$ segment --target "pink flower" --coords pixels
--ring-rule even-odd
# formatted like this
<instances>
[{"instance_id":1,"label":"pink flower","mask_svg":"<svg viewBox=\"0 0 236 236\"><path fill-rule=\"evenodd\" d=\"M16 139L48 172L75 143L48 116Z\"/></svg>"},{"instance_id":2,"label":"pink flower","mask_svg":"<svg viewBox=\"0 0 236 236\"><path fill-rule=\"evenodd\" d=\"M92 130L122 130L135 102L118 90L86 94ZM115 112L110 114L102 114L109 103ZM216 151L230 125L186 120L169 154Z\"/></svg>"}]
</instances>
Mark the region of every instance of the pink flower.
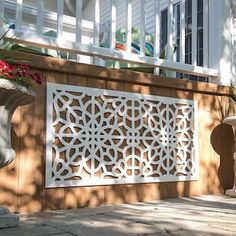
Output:
<instances>
[{"instance_id":1,"label":"pink flower","mask_svg":"<svg viewBox=\"0 0 236 236\"><path fill-rule=\"evenodd\" d=\"M16 70L16 66L10 64L6 64L5 72L6 71L9 73L11 73L15 71Z\"/></svg>"},{"instance_id":2,"label":"pink flower","mask_svg":"<svg viewBox=\"0 0 236 236\"><path fill-rule=\"evenodd\" d=\"M25 64L21 64L23 65L19 65L18 67L23 70L29 70L29 66Z\"/></svg>"},{"instance_id":3,"label":"pink flower","mask_svg":"<svg viewBox=\"0 0 236 236\"><path fill-rule=\"evenodd\" d=\"M14 74L12 73L5 73L3 74L5 78L6 77L8 79L13 79L14 78Z\"/></svg>"},{"instance_id":4,"label":"pink flower","mask_svg":"<svg viewBox=\"0 0 236 236\"><path fill-rule=\"evenodd\" d=\"M4 62L6 61L0 60L0 71L5 70L5 69L7 65L6 64L8 63Z\"/></svg>"},{"instance_id":5,"label":"pink flower","mask_svg":"<svg viewBox=\"0 0 236 236\"><path fill-rule=\"evenodd\" d=\"M37 84L42 84L42 78L39 73L35 73L34 76L35 76L35 80Z\"/></svg>"},{"instance_id":6,"label":"pink flower","mask_svg":"<svg viewBox=\"0 0 236 236\"><path fill-rule=\"evenodd\" d=\"M40 74L36 72L37 73L30 71L29 66L24 64L16 66L8 63L3 60L0 60L0 78L9 79L10 79L24 86L28 87L32 87L33 84L42 84L42 78Z\"/></svg>"}]
</instances>

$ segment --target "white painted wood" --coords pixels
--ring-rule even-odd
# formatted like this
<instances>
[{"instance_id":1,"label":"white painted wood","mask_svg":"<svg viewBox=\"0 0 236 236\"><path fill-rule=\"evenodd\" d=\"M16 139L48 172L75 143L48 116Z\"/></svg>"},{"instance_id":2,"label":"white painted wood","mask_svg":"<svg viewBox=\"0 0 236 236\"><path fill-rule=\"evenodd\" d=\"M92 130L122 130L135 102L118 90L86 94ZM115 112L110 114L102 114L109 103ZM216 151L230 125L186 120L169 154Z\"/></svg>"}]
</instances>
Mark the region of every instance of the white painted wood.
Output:
<instances>
[{"instance_id":1,"label":"white painted wood","mask_svg":"<svg viewBox=\"0 0 236 236\"><path fill-rule=\"evenodd\" d=\"M94 46L99 47L100 41L99 43L100 26L100 0L93 0L94 2L94 25L93 40ZM102 66L103 64L102 60L98 59L100 58L94 57L93 60L93 64Z\"/></svg>"},{"instance_id":2,"label":"white painted wood","mask_svg":"<svg viewBox=\"0 0 236 236\"><path fill-rule=\"evenodd\" d=\"M208 63L209 47L209 0L203 0L203 66L208 67Z\"/></svg>"},{"instance_id":3,"label":"white painted wood","mask_svg":"<svg viewBox=\"0 0 236 236\"><path fill-rule=\"evenodd\" d=\"M94 0L94 45L97 46L99 45L99 34L100 28L99 30L100 22L100 0Z\"/></svg>"},{"instance_id":4,"label":"white painted wood","mask_svg":"<svg viewBox=\"0 0 236 236\"><path fill-rule=\"evenodd\" d=\"M15 41L15 42L47 48L68 52L72 52L78 54L101 57L101 58L114 60L121 61L125 61L129 63L139 64L148 66L152 66L175 71L183 73L201 76L206 77L218 77L218 70L206 68L205 67L195 66L188 64L180 63L146 56L142 56L135 54L130 54L130 53L113 50L107 48L103 48L90 45L81 44L69 41L59 41L55 39L41 36L34 34L30 31L28 32L26 31L22 33L20 38L10 39L14 35L16 31L12 30L8 34L7 38Z\"/></svg>"},{"instance_id":5,"label":"white painted wood","mask_svg":"<svg viewBox=\"0 0 236 236\"><path fill-rule=\"evenodd\" d=\"M22 28L22 10L23 0L17 0L16 3L16 30L21 30Z\"/></svg>"},{"instance_id":6,"label":"white painted wood","mask_svg":"<svg viewBox=\"0 0 236 236\"><path fill-rule=\"evenodd\" d=\"M132 0L132 27L139 28L140 30L141 18L142 16L140 14L141 10L141 6L142 2L143 1L145 2L145 11L146 13L146 0L136 0Z\"/></svg>"},{"instance_id":7,"label":"white painted wood","mask_svg":"<svg viewBox=\"0 0 236 236\"><path fill-rule=\"evenodd\" d=\"M82 10L83 0L77 0L76 3L76 42L81 43L82 31Z\"/></svg>"},{"instance_id":8,"label":"white painted wood","mask_svg":"<svg viewBox=\"0 0 236 236\"><path fill-rule=\"evenodd\" d=\"M154 38L154 57L159 57L160 51L160 39L161 41L160 36L160 1L155 1L155 7L154 5L155 12L154 31L155 29L154 33L155 31Z\"/></svg>"},{"instance_id":9,"label":"white painted wood","mask_svg":"<svg viewBox=\"0 0 236 236\"><path fill-rule=\"evenodd\" d=\"M141 22L140 23L140 55L145 55L145 41L146 43L145 34L145 19L146 15L145 6L146 0L141 0L140 17Z\"/></svg>"},{"instance_id":10,"label":"white painted wood","mask_svg":"<svg viewBox=\"0 0 236 236\"><path fill-rule=\"evenodd\" d=\"M146 32L148 32L154 35L155 33L155 17L156 9L155 11L156 4L159 4L160 6L160 1L153 0L150 0L146 1L146 20L145 24Z\"/></svg>"},{"instance_id":11,"label":"white painted wood","mask_svg":"<svg viewBox=\"0 0 236 236\"><path fill-rule=\"evenodd\" d=\"M155 1L154 10L154 58L158 58L160 54L160 1ZM154 73L154 74L158 75L159 73L159 68L155 68Z\"/></svg>"},{"instance_id":12,"label":"white painted wood","mask_svg":"<svg viewBox=\"0 0 236 236\"><path fill-rule=\"evenodd\" d=\"M100 22L102 26L105 23L109 23L110 25L111 17L111 13L112 1L114 0L104 0L100 1L101 6L100 7ZM86 10L86 6L83 10L83 17L84 15ZM115 1L115 5L117 8L117 1ZM101 29L100 30L101 32Z\"/></svg>"},{"instance_id":13,"label":"white painted wood","mask_svg":"<svg viewBox=\"0 0 236 236\"><path fill-rule=\"evenodd\" d=\"M186 0L180 0L180 62L184 63L185 61L185 4Z\"/></svg>"},{"instance_id":14,"label":"white painted wood","mask_svg":"<svg viewBox=\"0 0 236 236\"><path fill-rule=\"evenodd\" d=\"M167 97L163 97L137 93L132 93L60 84L47 83L47 110L46 159L46 187L59 187L120 184L196 180L198 179L199 160L197 154L197 143L198 136L195 118L198 112L196 101ZM64 152L67 158L61 157ZM74 106L74 100L78 105ZM121 158L117 158L121 152ZM76 181L73 177L79 177ZM100 122L96 121L99 116ZM167 126L172 123L171 128ZM136 113L137 109L141 111Z\"/></svg>"},{"instance_id":15,"label":"white painted wood","mask_svg":"<svg viewBox=\"0 0 236 236\"><path fill-rule=\"evenodd\" d=\"M167 51L167 60L172 60L173 43L173 22L174 18L173 11L173 0L168 0L168 34Z\"/></svg>"},{"instance_id":16,"label":"white painted wood","mask_svg":"<svg viewBox=\"0 0 236 236\"><path fill-rule=\"evenodd\" d=\"M116 22L117 20L116 29L118 30L122 28L126 28L126 0L116 0ZM152 34L154 34L154 8L155 2L158 0L150 0L146 1L146 21L145 25L146 31ZM132 11L132 27L140 27L140 9L141 1L144 1L142 0L133 0ZM110 19L110 0L102 0L101 2L102 6L100 14L100 22L103 23ZM83 11L83 19L93 21L93 14L94 16L93 10L94 12L92 1L90 0ZM163 3L163 0L159 1Z\"/></svg>"},{"instance_id":17,"label":"white painted wood","mask_svg":"<svg viewBox=\"0 0 236 236\"><path fill-rule=\"evenodd\" d=\"M39 34L43 34L43 27L44 11L44 0L37 0L37 24L36 22L37 28L37 33Z\"/></svg>"},{"instance_id":18,"label":"white painted wood","mask_svg":"<svg viewBox=\"0 0 236 236\"><path fill-rule=\"evenodd\" d=\"M111 49L115 49L116 45L116 0L111 0L111 14L110 19L111 17L110 30L110 47Z\"/></svg>"},{"instance_id":19,"label":"white painted wood","mask_svg":"<svg viewBox=\"0 0 236 236\"><path fill-rule=\"evenodd\" d=\"M64 0L57 0L57 35L58 39L62 40L63 38L63 22L64 6Z\"/></svg>"},{"instance_id":20,"label":"white painted wood","mask_svg":"<svg viewBox=\"0 0 236 236\"><path fill-rule=\"evenodd\" d=\"M192 1L192 65L197 65L197 1Z\"/></svg>"},{"instance_id":21,"label":"white painted wood","mask_svg":"<svg viewBox=\"0 0 236 236\"><path fill-rule=\"evenodd\" d=\"M78 47L70 42L65 41L65 42L58 43L58 41L54 41L55 45L48 45L45 47L50 48L54 47L53 48L55 49L62 48L63 51L69 51L76 53L80 52L81 49L82 54L95 56L93 55L95 55L101 58L108 58L113 59L113 54L115 59L122 61L131 62L135 63L134 57L135 58L137 58L137 62L144 65L152 65L155 67L159 67L168 69L165 65L169 64L164 61L162 64L162 62L156 63L155 59L154 57L151 61L150 58L149 58L144 57L148 60L144 61L143 59L132 54L130 55L123 53L122 52L117 54L112 52L113 51L106 51L99 50L96 46L83 47L84 45L79 44ZM182 64L178 66L176 65L178 64L170 64L170 70L185 71L187 67L183 66ZM134 4L135 6L131 5L131 12L136 11L136 6L136 5L140 6L145 3L142 2L144 1L136 1L140 3L140 5L136 4ZM188 72L191 74L196 74L200 73L201 75L201 70L196 70L192 72ZM24 42L28 41L30 45L31 44L37 44L37 40L39 39L39 36L35 37L36 42L31 42L31 43L27 40ZM124 2L124 6L128 2L122 0L118 2L120 3ZM160 1L153 1L153 3L159 4L160 6ZM145 5L149 7L149 11L151 8L150 4ZM65 45L69 45L69 46L68 50L66 49ZM131 18L132 20L129 22L133 21L132 13L131 14ZM23 9L28 9L27 7L23 6ZM64 18L66 19L66 17L64 17L62 21L62 26L63 24ZM116 11L117 9L118 5L116 3ZM70 21L72 22L76 22L74 17L74 21ZM93 27L92 26L91 31L92 32L93 31ZM109 10L110 9L110 5L108 5ZM132 4L131 0L128 1ZM45 16L47 15L45 10ZM63 11L61 11L62 13L62 17L63 15ZM101 54L97 53L101 51ZM44 41L45 42L43 37L42 41ZM174 2L176 0L171 0ZM184 1L185 0L181 0L181 2ZM140 23L140 18L139 20L139 25ZM182 46L182 47L184 51L184 47ZM140 7L138 10L139 10L140 13ZM195 68L199 68L201 67L197 67ZM126 14L126 12L123 13ZM103 0L106 1L108 0ZM132 23L131 26L132 28Z\"/></svg>"},{"instance_id":22,"label":"white painted wood","mask_svg":"<svg viewBox=\"0 0 236 236\"><path fill-rule=\"evenodd\" d=\"M178 26L177 17L177 7L173 5L173 28L172 26L173 32L173 41L175 45L177 41L177 30ZM177 53L174 53L172 57L173 62L174 61L177 61Z\"/></svg>"},{"instance_id":23,"label":"white painted wood","mask_svg":"<svg viewBox=\"0 0 236 236\"><path fill-rule=\"evenodd\" d=\"M132 29L132 0L126 0L126 8L127 6L126 11L126 50L127 52L131 52L132 33L131 31Z\"/></svg>"},{"instance_id":24,"label":"white painted wood","mask_svg":"<svg viewBox=\"0 0 236 236\"><path fill-rule=\"evenodd\" d=\"M56 29L57 17L57 12L53 12L49 11L44 8L44 26L46 29L48 25L51 26ZM70 29L76 26L76 21L75 17L71 17L66 15L63 16L63 21L64 25L69 27ZM24 5L23 3L23 11L26 16L32 15L35 16L37 15L37 9L34 7L28 5ZM4 9L11 12L15 11L16 5L17 4L13 2L8 0L5 0L4 3ZM89 21L83 20L82 21L82 28L83 28L89 33L93 32L93 23ZM64 32L65 30L65 28L67 27L63 27ZM24 24L29 22L25 21ZM9 15L9 17L12 17L12 15ZM35 30L36 32L36 28L35 26Z\"/></svg>"}]
</instances>

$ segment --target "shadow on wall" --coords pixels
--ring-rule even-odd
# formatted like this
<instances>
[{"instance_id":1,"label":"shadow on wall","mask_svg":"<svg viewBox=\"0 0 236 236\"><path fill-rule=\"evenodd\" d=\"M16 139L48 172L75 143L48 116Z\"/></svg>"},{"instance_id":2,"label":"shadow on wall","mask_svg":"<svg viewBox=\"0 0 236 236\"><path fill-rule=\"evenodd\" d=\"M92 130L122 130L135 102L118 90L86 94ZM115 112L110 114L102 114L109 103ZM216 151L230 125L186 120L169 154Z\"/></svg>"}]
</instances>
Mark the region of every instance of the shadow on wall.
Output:
<instances>
[{"instance_id":1,"label":"shadow on wall","mask_svg":"<svg viewBox=\"0 0 236 236\"><path fill-rule=\"evenodd\" d=\"M192 182L157 183L147 184L136 184L107 186L85 187L64 188L46 189L44 181L45 171L45 128L46 108L45 110L46 85L36 90L38 98L35 103L21 108L20 108L14 116L12 134L13 145L17 152L17 158L6 169L2 169L0 173L0 204L9 206L12 211L19 212L33 212L49 210L63 209L94 206L108 204L127 203L156 200L155 199L195 195L199 192L193 192ZM52 83L54 79L59 83L64 83L69 81L61 81L64 75L57 72L45 72L47 79ZM151 88L137 85L130 85L129 90L142 93L152 93ZM114 87L109 87L105 81L100 80L101 86L108 89L114 89ZM87 79L86 86L92 86L88 83L94 83L94 79ZM117 83L116 86L121 87L121 83ZM123 83L123 89L128 85ZM165 94L171 96L170 90L169 93Z\"/></svg>"},{"instance_id":2,"label":"shadow on wall","mask_svg":"<svg viewBox=\"0 0 236 236\"><path fill-rule=\"evenodd\" d=\"M216 126L213 131L211 135L211 143L214 150L220 157L220 165L218 169L218 175L221 185L224 189L224 190L229 189L233 187L234 179L234 168L233 170L234 163L233 159L234 147L234 134L231 126L226 124L221 124L217 126Z\"/></svg>"},{"instance_id":3,"label":"shadow on wall","mask_svg":"<svg viewBox=\"0 0 236 236\"><path fill-rule=\"evenodd\" d=\"M21 108L15 116L15 121L13 121L13 131L12 135L13 145L17 152L16 160L4 169L0 170L0 203L11 207L11 211L30 212L49 210L64 209L108 204L137 202L142 201L150 201L155 199L195 195L199 194L198 190L200 181L164 183L102 186L46 189L44 186L45 166L45 126L46 110L44 105L46 101L46 84L36 90L38 98L34 104ZM128 83L123 80L113 81L108 79L115 73L114 70L99 69L98 72L98 78L90 76L73 75L68 72L62 72L56 69L45 72L45 77L48 82L53 82L69 84L92 87L94 86L113 90L133 91L133 92L153 94L160 96L179 97L189 99L193 99L193 93L181 92L177 95L176 88L164 88L156 86L148 86ZM209 96L204 97L202 94L200 99L204 101L207 105L202 104L201 107L209 106L210 122L210 127L206 127L210 131L214 129L211 136L211 142L216 152L221 156L220 165L218 172L221 184L226 188L233 183L232 156L233 135L231 128L224 125L225 132L222 131L221 125L216 127L212 113L212 110L219 112L219 107L215 107L215 99L212 94L212 103L209 103ZM209 172L209 164L205 168L209 175L204 183L207 187L206 192L209 193L212 188L212 183L217 173L217 165L213 165ZM128 72L122 71L123 78L134 76L133 72ZM142 74L142 80L153 82L148 75ZM199 85L196 83L188 82L188 88ZM45 63L50 63L52 62L45 58L40 60ZM65 63L61 61L57 66L63 67ZM222 133L227 136L227 140L222 138ZM208 132L206 138L209 140ZM140 79L140 75L136 74ZM104 76L99 76L99 73Z\"/></svg>"}]
</instances>

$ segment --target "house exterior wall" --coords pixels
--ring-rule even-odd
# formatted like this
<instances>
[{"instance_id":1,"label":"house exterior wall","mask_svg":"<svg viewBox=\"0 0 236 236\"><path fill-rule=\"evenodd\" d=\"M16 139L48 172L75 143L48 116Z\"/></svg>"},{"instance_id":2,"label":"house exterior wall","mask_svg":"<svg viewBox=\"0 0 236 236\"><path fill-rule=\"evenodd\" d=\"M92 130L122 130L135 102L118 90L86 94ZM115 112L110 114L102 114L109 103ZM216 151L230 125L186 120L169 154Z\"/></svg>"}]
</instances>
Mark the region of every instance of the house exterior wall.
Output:
<instances>
[{"instance_id":1,"label":"house exterior wall","mask_svg":"<svg viewBox=\"0 0 236 236\"><path fill-rule=\"evenodd\" d=\"M233 77L233 72L232 68L233 62L233 55L235 52L235 48L232 43L232 19L231 4L231 0L227 0L213 1L211 0L209 6L209 67L214 68L219 70L218 84L231 85L232 82L236 80Z\"/></svg>"},{"instance_id":2,"label":"house exterior wall","mask_svg":"<svg viewBox=\"0 0 236 236\"><path fill-rule=\"evenodd\" d=\"M64 5L64 14L70 16L74 16L75 14L75 9L73 3L74 5L73 1L69 0L70 1L66 1ZM44 1L44 9L48 11L56 12L57 8L57 0L51 0L49 1ZM36 7L36 1L34 0L24 0L24 4L29 6ZM69 4L69 8L68 6Z\"/></svg>"},{"instance_id":3,"label":"house exterior wall","mask_svg":"<svg viewBox=\"0 0 236 236\"><path fill-rule=\"evenodd\" d=\"M150 0L146 1L146 19L145 26L146 32L150 32L148 33L154 34L154 1L156 0ZM117 30L121 29L126 27L126 0L117 0L117 24L116 26ZM140 25L141 19L140 15L141 9L141 1L143 0L133 0L132 2L133 6L132 11L132 27L139 27ZM103 0L101 1L100 2L100 20L101 24L109 20L110 18L110 0ZM89 0L84 9L83 14L83 19L90 21L94 21L94 7L93 0ZM160 8L161 10L167 7L168 7L168 1L165 0L161 0L160 4ZM173 2L175 3L178 1L176 0Z\"/></svg>"},{"instance_id":4,"label":"house exterior wall","mask_svg":"<svg viewBox=\"0 0 236 236\"><path fill-rule=\"evenodd\" d=\"M117 23L116 27L118 31L120 29L126 27L126 0L118 0L117 3ZM102 24L110 20L110 0L104 0L100 2L100 23ZM88 1L88 2L83 12L83 18L86 20L90 21L94 21L94 5L93 1ZM139 18L140 13L138 11L140 8L140 1L136 1L134 5L133 4L132 15L133 17L132 21L132 25L136 27L139 23ZM137 13L139 14L134 14Z\"/></svg>"},{"instance_id":5,"label":"house exterior wall","mask_svg":"<svg viewBox=\"0 0 236 236\"><path fill-rule=\"evenodd\" d=\"M218 81L215 81L216 83L224 85L228 85L235 84L235 75L234 62L235 48L232 43L232 23L231 0L209 0L209 42L208 67L220 70L219 71L219 76ZM148 33L154 34L154 0L146 0L146 17L145 28ZM126 27L126 0L117 0L117 30L121 29ZM140 23L140 0L133 0L132 23L132 27L139 27ZM101 3L101 23L109 20L110 0L102 0ZM84 13L83 17L88 20L93 21L93 0L90 0L84 9ZM168 7L168 1L164 0L161 0L160 5L160 11ZM178 2L178 0L174 0L174 4Z\"/></svg>"},{"instance_id":6,"label":"house exterior wall","mask_svg":"<svg viewBox=\"0 0 236 236\"><path fill-rule=\"evenodd\" d=\"M232 0L209 0L209 25L207 34L208 36L208 46L206 50L208 53L208 60L205 65L209 68L217 69L219 72L219 76L217 82L215 79L210 82L226 85L236 84L235 79L236 75L235 71L235 58L236 52L235 45L235 41L233 41L233 33L235 36L235 31L232 24L233 20L232 15ZM93 43L93 27L94 7L93 0L83 1L83 19L90 22L83 22L82 43L87 44ZM67 40L75 39L75 19L68 16L69 15L73 15L72 11L69 9L68 4L64 4L64 9L66 16L64 19L64 33L63 37ZM146 23L145 30L154 35L154 0L146 0ZM116 29L118 30L126 27L126 0L117 0L117 24ZM141 0L133 0L132 23L133 27L139 27L140 21ZM101 16L100 22L104 23L110 20L110 0L100 0ZM36 16L28 12L27 14L23 15L23 22L27 24L23 26L23 30L33 28L36 22ZM54 16L56 19L56 0L51 1L44 1L45 9L54 11ZM44 31L48 31L52 29L56 32L56 20L50 22L48 19L44 21ZM168 5L168 0L161 0L160 5L161 10L165 9ZM34 7L36 2L31 0L25 0L23 3ZM11 15L15 18L15 9L11 9ZM86 57L84 61L90 63L92 60ZM174 4L178 2L178 0L174 0ZM73 1L65 1L71 3Z\"/></svg>"},{"instance_id":7,"label":"house exterior wall","mask_svg":"<svg viewBox=\"0 0 236 236\"><path fill-rule=\"evenodd\" d=\"M13 53L19 58L30 58L29 65L44 75L45 79L43 86L35 89L37 96L36 103L19 108L14 115L12 123L12 144L16 151L16 159L8 166L0 170L0 204L9 206L12 211L23 212L35 212L39 211L97 206L107 204L130 203L175 197L222 193L233 186L233 164L234 140L231 126L222 124L223 119L227 116L234 114L236 106L229 98L231 94L230 88L211 84L181 80L175 80L142 73L103 68L50 58L31 55ZM46 105L46 82L66 84L128 92L132 92L167 97L189 99L198 103L199 163L199 177L197 181L133 184L112 185L91 187L45 188L45 176L46 118L47 114Z\"/></svg>"}]
</instances>

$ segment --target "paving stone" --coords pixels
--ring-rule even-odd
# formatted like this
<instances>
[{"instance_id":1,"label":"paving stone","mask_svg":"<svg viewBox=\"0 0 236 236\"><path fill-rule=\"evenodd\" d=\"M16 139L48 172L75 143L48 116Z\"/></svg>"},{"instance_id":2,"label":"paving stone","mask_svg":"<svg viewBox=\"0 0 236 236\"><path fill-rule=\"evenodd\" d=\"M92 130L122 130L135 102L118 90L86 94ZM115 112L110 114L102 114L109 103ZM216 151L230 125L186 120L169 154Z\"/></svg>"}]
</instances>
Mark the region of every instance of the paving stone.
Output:
<instances>
[{"instance_id":1,"label":"paving stone","mask_svg":"<svg viewBox=\"0 0 236 236\"><path fill-rule=\"evenodd\" d=\"M199 236L221 236L236 235L236 199L223 196L200 196L202 197L169 199L165 200L145 203L131 204L123 204L119 206L104 206L96 208L88 208L64 211L46 212L32 214L20 214L20 224L17 228L0 229L0 236L16 236L21 235L26 236L30 235L47 236L51 236L55 235L62 236L96 236L100 235L105 236L169 236Z\"/></svg>"},{"instance_id":2,"label":"paving stone","mask_svg":"<svg viewBox=\"0 0 236 236\"><path fill-rule=\"evenodd\" d=\"M36 228L35 225L20 225L19 227L15 228L4 229L0 230L0 236L6 236L4 235L11 236L11 235L13 236L17 235L18 236L43 236L45 235L58 234L62 232L58 229L45 225L38 225Z\"/></svg>"},{"instance_id":3,"label":"paving stone","mask_svg":"<svg viewBox=\"0 0 236 236\"><path fill-rule=\"evenodd\" d=\"M0 215L11 213L10 212L8 208L4 206L0 206Z\"/></svg>"},{"instance_id":4,"label":"paving stone","mask_svg":"<svg viewBox=\"0 0 236 236\"><path fill-rule=\"evenodd\" d=\"M74 234L66 233L61 233L63 234L60 233L58 234L52 234L49 236L76 236Z\"/></svg>"},{"instance_id":5,"label":"paving stone","mask_svg":"<svg viewBox=\"0 0 236 236\"><path fill-rule=\"evenodd\" d=\"M1 214L0 217L0 229L5 228L14 227L18 226L19 222L19 216L15 214L9 213L5 214Z\"/></svg>"}]
</instances>

